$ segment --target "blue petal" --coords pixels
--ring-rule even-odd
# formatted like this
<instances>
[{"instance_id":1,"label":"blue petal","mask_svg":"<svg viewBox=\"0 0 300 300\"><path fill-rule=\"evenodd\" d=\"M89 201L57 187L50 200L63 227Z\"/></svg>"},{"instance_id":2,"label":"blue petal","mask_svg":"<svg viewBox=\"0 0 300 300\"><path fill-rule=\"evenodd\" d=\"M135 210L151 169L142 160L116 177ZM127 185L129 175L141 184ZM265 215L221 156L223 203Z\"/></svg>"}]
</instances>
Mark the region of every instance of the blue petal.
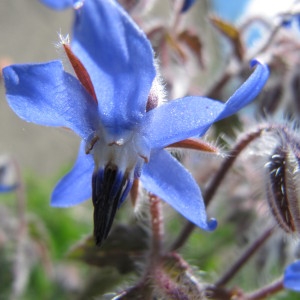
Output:
<instances>
[{"instance_id":1,"label":"blue petal","mask_svg":"<svg viewBox=\"0 0 300 300\"><path fill-rule=\"evenodd\" d=\"M215 220L210 220L208 223L204 204L200 189L189 172L175 159L167 152L164 150L157 150L151 154L149 163L144 165L141 177L142 183L145 189L161 198L165 201L186 218L204 230L214 230L217 224Z\"/></svg>"},{"instance_id":2,"label":"blue petal","mask_svg":"<svg viewBox=\"0 0 300 300\"><path fill-rule=\"evenodd\" d=\"M178 141L195 136L203 135L210 126L216 121L229 116L235 113L255 98L259 93L268 79L269 72L266 65L258 63L255 70L245 83L233 94L226 103L202 97L187 97L171 101L152 110L147 113L141 128L141 133L146 139L152 148L161 148Z\"/></svg>"},{"instance_id":3,"label":"blue petal","mask_svg":"<svg viewBox=\"0 0 300 300\"><path fill-rule=\"evenodd\" d=\"M161 148L178 141L194 136L204 134L211 124L214 122L218 115L222 110L225 105L220 102L202 97L187 97L171 101L156 108L147 113L145 120L142 125L141 134L145 136L151 148Z\"/></svg>"},{"instance_id":4,"label":"blue petal","mask_svg":"<svg viewBox=\"0 0 300 300\"><path fill-rule=\"evenodd\" d=\"M62 10L73 6L74 0L41 0L39 1L53 9L60 10Z\"/></svg>"},{"instance_id":5,"label":"blue petal","mask_svg":"<svg viewBox=\"0 0 300 300\"><path fill-rule=\"evenodd\" d=\"M6 94L9 105L18 116L26 121L48 126L60 126L70 128L82 137L85 138L96 128L99 117L97 113L97 104L86 91L77 79L64 71L62 65L58 60L44 64L28 65L15 65L7 67L3 69L3 74L5 82Z\"/></svg>"},{"instance_id":6,"label":"blue petal","mask_svg":"<svg viewBox=\"0 0 300 300\"><path fill-rule=\"evenodd\" d=\"M145 112L146 104L148 96L155 74L155 70L153 58L153 52L150 44L144 34L133 22L124 10L114 0L108 0L104 1L85 1L83 6L76 13L76 19L73 38L72 48L74 52L79 58L87 70L93 83L99 103L99 108L104 122L107 126L116 128L119 125L129 127L133 126L142 116Z\"/></svg>"},{"instance_id":7,"label":"blue petal","mask_svg":"<svg viewBox=\"0 0 300 300\"><path fill-rule=\"evenodd\" d=\"M10 192L15 190L18 186L17 184L9 185L0 184L0 193L5 193Z\"/></svg>"},{"instance_id":8,"label":"blue petal","mask_svg":"<svg viewBox=\"0 0 300 300\"><path fill-rule=\"evenodd\" d=\"M256 66L255 70L249 78L242 85L228 100L225 104L223 111L219 115L216 120L220 120L229 116L237 112L254 99L255 99L260 92L264 86L269 76L269 71L268 66L259 62L260 61L253 60L251 63L251 67Z\"/></svg>"},{"instance_id":9,"label":"blue petal","mask_svg":"<svg viewBox=\"0 0 300 300\"><path fill-rule=\"evenodd\" d=\"M296 261L286 268L284 275L284 287L287 289L294 290L292 291L300 292L300 261Z\"/></svg>"},{"instance_id":10,"label":"blue petal","mask_svg":"<svg viewBox=\"0 0 300 300\"><path fill-rule=\"evenodd\" d=\"M78 156L75 164L72 170L64 177L60 180L53 191L51 201L51 205L57 207L66 207L75 205L80 203L90 198L92 194L92 175L94 168L94 161L91 155L87 155L85 152L84 142L82 142L80 147Z\"/></svg>"},{"instance_id":11,"label":"blue petal","mask_svg":"<svg viewBox=\"0 0 300 300\"><path fill-rule=\"evenodd\" d=\"M240 1L232 0L227 1L221 0L212 0L212 5L215 12L222 18L228 21L234 22L235 21L242 15L247 4L248 4L249 0L238 0Z\"/></svg>"},{"instance_id":12,"label":"blue petal","mask_svg":"<svg viewBox=\"0 0 300 300\"><path fill-rule=\"evenodd\" d=\"M183 13L187 11L187 9L188 11L190 7L194 4L196 0L185 0L182 7L181 12Z\"/></svg>"}]
</instances>

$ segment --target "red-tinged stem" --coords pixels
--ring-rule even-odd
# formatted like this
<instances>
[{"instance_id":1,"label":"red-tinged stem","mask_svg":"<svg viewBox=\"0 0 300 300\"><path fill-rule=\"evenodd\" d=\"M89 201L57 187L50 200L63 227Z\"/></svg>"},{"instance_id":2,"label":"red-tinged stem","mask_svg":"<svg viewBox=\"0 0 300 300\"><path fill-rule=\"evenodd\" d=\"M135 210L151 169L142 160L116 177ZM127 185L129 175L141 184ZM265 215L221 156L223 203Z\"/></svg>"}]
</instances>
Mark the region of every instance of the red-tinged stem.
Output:
<instances>
[{"instance_id":1,"label":"red-tinged stem","mask_svg":"<svg viewBox=\"0 0 300 300\"><path fill-rule=\"evenodd\" d=\"M232 150L228 153L227 157L223 162L218 171L215 175L212 180L209 184L206 190L203 194L203 196L206 206L208 206L216 192L217 189L227 173L241 152L253 141L261 136L265 132L269 130L277 129L278 127L274 125L267 124L259 127L252 132L246 133L244 137L240 139Z\"/></svg>"},{"instance_id":2,"label":"red-tinged stem","mask_svg":"<svg viewBox=\"0 0 300 300\"><path fill-rule=\"evenodd\" d=\"M163 229L162 210L161 203L160 199L156 196L152 194L151 193L149 197L150 207L151 222L152 236L151 257L152 263L153 265L159 259L162 253L162 243L164 230Z\"/></svg>"},{"instance_id":3,"label":"red-tinged stem","mask_svg":"<svg viewBox=\"0 0 300 300\"><path fill-rule=\"evenodd\" d=\"M284 289L283 280L281 277L280 279L279 279L267 286L263 287L260 289L251 293L245 295L245 300L255 300L270 299L270 295L271 296L283 290Z\"/></svg>"},{"instance_id":4,"label":"red-tinged stem","mask_svg":"<svg viewBox=\"0 0 300 300\"><path fill-rule=\"evenodd\" d=\"M266 125L260 127L254 131L246 134L235 146L229 153L227 157L223 162L219 169L209 184L206 190L203 194L203 196L206 206L208 206L225 176L233 164L240 153L254 140L259 137L265 130L269 129L271 125ZM196 226L192 222L187 222L187 223L182 230L178 237L175 241L171 247L171 251L177 250L179 248L185 243Z\"/></svg>"},{"instance_id":5,"label":"red-tinged stem","mask_svg":"<svg viewBox=\"0 0 300 300\"><path fill-rule=\"evenodd\" d=\"M269 228L260 235L246 250L230 268L225 273L215 284L215 286L223 286L227 284L237 273L248 261L256 252L268 239L275 231L275 227L270 227L272 228Z\"/></svg>"},{"instance_id":6,"label":"red-tinged stem","mask_svg":"<svg viewBox=\"0 0 300 300\"><path fill-rule=\"evenodd\" d=\"M163 234L162 209L161 202L159 198L153 194L149 194L150 216L152 238L150 246L149 258L147 262L148 264L145 272L141 280L132 291L142 289L143 299L152 299L152 293L153 289L152 285L153 275L157 273L160 262L162 255L162 246ZM146 298L146 294L148 295Z\"/></svg>"}]
</instances>

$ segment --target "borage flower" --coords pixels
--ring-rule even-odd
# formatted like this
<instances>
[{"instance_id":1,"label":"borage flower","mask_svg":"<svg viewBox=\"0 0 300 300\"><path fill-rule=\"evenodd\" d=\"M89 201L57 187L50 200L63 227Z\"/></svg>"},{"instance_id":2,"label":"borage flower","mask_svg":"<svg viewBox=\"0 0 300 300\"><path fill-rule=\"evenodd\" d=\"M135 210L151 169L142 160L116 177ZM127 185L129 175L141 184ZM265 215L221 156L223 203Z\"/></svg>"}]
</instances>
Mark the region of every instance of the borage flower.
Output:
<instances>
[{"instance_id":1,"label":"borage flower","mask_svg":"<svg viewBox=\"0 0 300 300\"><path fill-rule=\"evenodd\" d=\"M257 96L267 80L268 70L264 64L255 62L256 69L246 82L242 85L226 103L202 97L185 97L156 106L161 97L159 80L157 80L152 48L144 34L133 22L123 9L113 0L87 0L80 6L77 2L72 45L63 44L67 55L75 71L76 77L65 71L60 60L41 64L14 65L3 69L8 103L15 113L25 120L43 125L69 127L83 139L75 166L55 187L51 202L53 206L64 207L77 204L91 197L94 207L94 234L98 246L107 237L116 211L128 194L135 179L140 178L144 188L163 199L190 221L205 230L213 230L217 224L215 220L207 221L204 203L198 186L191 175L164 147L190 137L203 135L212 123L233 114ZM53 6L61 1L51 1Z\"/></svg>"},{"instance_id":2,"label":"borage flower","mask_svg":"<svg viewBox=\"0 0 300 300\"><path fill-rule=\"evenodd\" d=\"M285 288L291 290L298 292L300 292L300 260L296 261L287 267L284 274L284 280L283 280Z\"/></svg>"},{"instance_id":3,"label":"borage flower","mask_svg":"<svg viewBox=\"0 0 300 300\"><path fill-rule=\"evenodd\" d=\"M300 292L300 261L298 260L289 265L285 270L283 280L283 284L286 289L291 290L296 292Z\"/></svg>"},{"instance_id":4,"label":"borage flower","mask_svg":"<svg viewBox=\"0 0 300 300\"><path fill-rule=\"evenodd\" d=\"M243 0L237 1L231 0L227 1L221 0L213 0L209 2L211 6L213 11L218 15L228 21L232 22L242 15L243 12L249 1L250 0ZM195 4L196 0L184 0L182 4L181 12L183 13L187 11ZM50 2L46 0L45 0L41 0L44 2ZM50 1L51 2L57 2L55 1Z\"/></svg>"}]
</instances>

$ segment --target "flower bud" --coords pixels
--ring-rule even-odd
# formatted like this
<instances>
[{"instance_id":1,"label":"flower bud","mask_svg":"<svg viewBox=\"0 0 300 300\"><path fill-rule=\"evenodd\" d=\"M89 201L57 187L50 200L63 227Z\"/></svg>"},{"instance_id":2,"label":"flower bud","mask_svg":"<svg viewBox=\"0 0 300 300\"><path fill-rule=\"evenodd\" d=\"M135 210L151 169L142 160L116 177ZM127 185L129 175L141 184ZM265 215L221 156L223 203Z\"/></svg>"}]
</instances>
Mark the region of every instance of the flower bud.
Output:
<instances>
[{"instance_id":1,"label":"flower bud","mask_svg":"<svg viewBox=\"0 0 300 300\"><path fill-rule=\"evenodd\" d=\"M269 205L277 223L286 233L300 233L300 202L298 186L299 184L299 155L298 144L293 142L291 137L282 137L282 142L275 149L272 155L270 156L269 161L266 166L268 174L267 187L267 197Z\"/></svg>"},{"instance_id":2,"label":"flower bud","mask_svg":"<svg viewBox=\"0 0 300 300\"><path fill-rule=\"evenodd\" d=\"M202 285L193 274L191 269L187 263L176 253L170 253L162 258L161 266L157 268L154 280L155 291L155 295L160 299L205 299L204 292L204 288Z\"/></svg>"}]
</instances>

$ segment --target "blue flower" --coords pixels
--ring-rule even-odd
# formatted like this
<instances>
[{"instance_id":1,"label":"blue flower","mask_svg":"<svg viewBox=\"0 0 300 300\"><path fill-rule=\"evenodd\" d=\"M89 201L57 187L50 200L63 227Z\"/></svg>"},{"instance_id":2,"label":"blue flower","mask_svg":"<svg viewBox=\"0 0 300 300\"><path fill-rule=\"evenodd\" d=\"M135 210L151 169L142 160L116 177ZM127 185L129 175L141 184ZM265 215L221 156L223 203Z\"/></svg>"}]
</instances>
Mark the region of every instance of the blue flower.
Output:
<instances>
[{"instance_id":1,"label":"blue flower","mask_svg":"<svg viewBox=\"0 0 300 300\"><path fill-rule=\"evenodd\" d=\"M190 7L194 4L196 0L185 0L183 3L181 10L182 13L187 12L185 11L189 10Z\"/></svg>"},{"instance_id":2,"label":"blue flower","mask_svg":"<svg viewBox=\"0 0 300 300\"><path fill-rule=\"evenodd\" d=\"M232 0L227 1L221 0L212 0L211 3L213 11L223 18L228 21L235 21L242 13L249 1L250 0L242 0L238 1ZM191 8L191 6L195 4L196 0L185 0L182 5L181 12L183 13L187 11ZM50 2L46 0L45 0L42 1L46 2ZM50 1L52 2L58 2L56 1Z\"/></svg>"},{"instance_id":3,"label":"blue flower","mask_svg":"<svg viewBox=\"0 0 300 300\"><path fill-rule=\"evenodd\" d=\"M300 24L300 13L297 13L293 14L283 14L282 17L282 26L288 29L292 28L293 23L297 23L296 24L299 28Z\"/></svg>"},{"instance_id":4,"label":"blue flower","mask_svg":"<svg viewBox=\"0 0 300 300\"><path fill-rule=\"evenodd\" d=\"M203 200L198 186L191 175L164 147L190 137L203 135L214 122L232 115L256 97L266 82L269 73L266 65L255 62L256 66L255 70L246 82L240 87L226 103L202 97L188 97L175 100L156 106L156 102L160 96L160 84L157 78L152 48L144 34L117 3L112 0L99 1L93 0L86 0L82 6L76 10L72 46L63 45L75 71L76 77L65 71L60 61L37 64L15 65L7 67L3 70L8 103L17 115L26 121L48 126L61 126L69 128L79 135L82 139L77 160L73 168L55 187L51 202L52 206L63 207L78 204L92 196L94 207L94 234L98 245L107 236L117 209L128 195L134 180L139 178L148 191L160 197L193 223L205 230L213 230L216 226L216 220L208 221ZM52 7L61 1L52 1Z\"/></svg>"},{"instance_id":5,"label":"blue flower","mask_svg":"<svg viewBox=\"0 0 300 300\"><path fill-rule=\"evenodd\" d=\"M294 290L292 291L300 292L300 261L296 261L287 267L284 274L284 287L287 289Z\"/></svg>"},{"instance_id":6,"label":"blue flower","mask_svg":"<svg viewBox=\"0 0 300 300\"><path fill-rule=\"evenodd\" d=\"M238 1L232 0L228 1L220 0L212 0L212 5L213 9L219 16L227 21L231 22L235 22L243 13L249 1L250 0L242 0Z\"/></svg>"},{"instance_id":7,"label":"blue flower","mask_svg":"<svg viewBox=\"0 0 300 300\"><path fill-rule=\"evenodd\" d=\"M72 7L76 2L80 2L79 1L71 0L60 0L56 1L50 0L39 0L43 3L51 8L59 10L67 9L65 8Z\"/></svg>"}]
</instances>

